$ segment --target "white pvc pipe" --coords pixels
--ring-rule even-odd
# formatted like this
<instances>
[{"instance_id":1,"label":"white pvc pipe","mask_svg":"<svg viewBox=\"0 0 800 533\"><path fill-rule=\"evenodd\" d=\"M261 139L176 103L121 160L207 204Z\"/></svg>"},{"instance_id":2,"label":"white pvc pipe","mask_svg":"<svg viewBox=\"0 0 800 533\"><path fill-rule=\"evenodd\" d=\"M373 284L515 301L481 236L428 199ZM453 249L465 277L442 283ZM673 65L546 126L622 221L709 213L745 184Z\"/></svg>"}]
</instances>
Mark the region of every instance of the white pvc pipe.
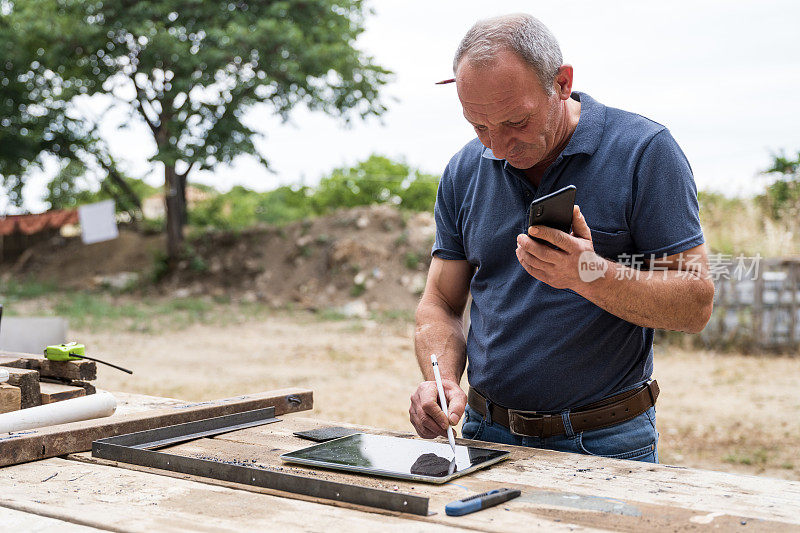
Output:
<instances>
[{"instance_id":1,"label":"white pvc pipe","mask_svg":"<svg viewBox=\"0 0 800 533\"><path fill-rule=\"evenodd\" d=\"M116 400L111 393L98 390L95 394L24 409L7 413L0 414L0 433L12 432L72 422L105 417L112 415L116 409Z\"/></svg>"}]
</instances>

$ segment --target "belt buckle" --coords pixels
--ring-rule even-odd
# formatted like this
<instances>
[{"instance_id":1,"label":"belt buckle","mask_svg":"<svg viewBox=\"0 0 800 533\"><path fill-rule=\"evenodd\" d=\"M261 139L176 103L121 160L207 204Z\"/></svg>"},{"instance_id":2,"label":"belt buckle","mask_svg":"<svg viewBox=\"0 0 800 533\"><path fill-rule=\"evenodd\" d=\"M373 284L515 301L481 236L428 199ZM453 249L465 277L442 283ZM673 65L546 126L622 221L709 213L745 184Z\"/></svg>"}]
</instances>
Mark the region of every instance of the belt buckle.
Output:
<instances>
[{"instance_id":1,"label":"belt buckle","mask_svg":"<svg viewBox=\"0 0 800 533\"><path fill-rule=\"evenodd\" d=\"M551 423L553 416L549 414L543 414L533 411L522 411L509 409L509 429L511 433L517 436L528 437L542 438L545 432L551 432L552 427ZM532 433L526 433L522 432L522 428L518 427L519 421L536 421L540 422L538 434Z\"/></svg>"}]
</instances>

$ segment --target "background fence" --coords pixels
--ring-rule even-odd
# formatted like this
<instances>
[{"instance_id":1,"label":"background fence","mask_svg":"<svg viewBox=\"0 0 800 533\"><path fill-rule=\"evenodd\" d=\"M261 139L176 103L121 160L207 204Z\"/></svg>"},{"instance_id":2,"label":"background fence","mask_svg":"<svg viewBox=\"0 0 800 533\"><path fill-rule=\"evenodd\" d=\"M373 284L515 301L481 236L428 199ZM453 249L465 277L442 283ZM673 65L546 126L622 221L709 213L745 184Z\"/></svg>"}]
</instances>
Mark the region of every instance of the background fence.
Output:
<instances>
[{"instance_id":1,"label":"background fence","mask_svg":"<svg viewBox=\"0 0 800 533\"><path fill-rule=\"evenodd\" d=\"M761 259L755 262L755 272L751 265L738 265L734 257L721 262L712 263L712 271L717 266L715 304L711 320L699 337L705 345L711 347L757 349L781 351L794 351L800 349L800 259ZM737 272L737 266L742 268Z\"/></svg>"}]
</instances>

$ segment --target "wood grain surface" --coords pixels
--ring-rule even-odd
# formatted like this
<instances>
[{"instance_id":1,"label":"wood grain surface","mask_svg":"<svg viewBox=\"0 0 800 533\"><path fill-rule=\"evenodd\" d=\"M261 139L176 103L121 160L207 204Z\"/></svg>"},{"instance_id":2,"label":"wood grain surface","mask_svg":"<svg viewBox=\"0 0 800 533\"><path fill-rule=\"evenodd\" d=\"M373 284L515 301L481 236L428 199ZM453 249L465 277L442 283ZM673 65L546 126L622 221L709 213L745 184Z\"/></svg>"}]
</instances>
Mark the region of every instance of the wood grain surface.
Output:
<instances>
[{"instance_id":1,"label":"wood grain surface","mask_svg":"<svg viewBox=\"0 0 800 533\"><path fill-rule=\"evenodd\" d=\"M217 400L195 403L186 403L160 409L124 414L116 414L110 417L71 423L13 433L0 434L0 466L14 464L88 450L94 440L117 435L172 425L217 416L273 406L277 415L311 409L313 405L313 394L309 389L287 388Z\"/></svg>"}]
</instances>

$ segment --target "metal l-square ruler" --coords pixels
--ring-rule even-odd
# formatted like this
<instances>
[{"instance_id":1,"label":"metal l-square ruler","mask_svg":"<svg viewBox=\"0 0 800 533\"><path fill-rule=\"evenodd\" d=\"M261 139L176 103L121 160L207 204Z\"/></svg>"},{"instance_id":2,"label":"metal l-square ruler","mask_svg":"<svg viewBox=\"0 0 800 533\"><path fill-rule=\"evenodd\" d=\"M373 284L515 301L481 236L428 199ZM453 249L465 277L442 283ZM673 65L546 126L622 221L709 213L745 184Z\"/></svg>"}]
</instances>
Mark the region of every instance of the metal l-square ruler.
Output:
<instances>
[{"instance_id":1,"label":"metal l-square ruler","mask_svg":"<svg viewBox=\"0 0 800 533\"><path fill-rule=\"evenodd\" d=\"M265 408L107 438L94 441L92 445L92 456L104 459L174 472L248 485L319 498L424 516L428 514L428 498L395 492L306 477L257 468L160 452L155 449L196 439L275 422L274 407Z\"/></svg>"}]
</instances>

